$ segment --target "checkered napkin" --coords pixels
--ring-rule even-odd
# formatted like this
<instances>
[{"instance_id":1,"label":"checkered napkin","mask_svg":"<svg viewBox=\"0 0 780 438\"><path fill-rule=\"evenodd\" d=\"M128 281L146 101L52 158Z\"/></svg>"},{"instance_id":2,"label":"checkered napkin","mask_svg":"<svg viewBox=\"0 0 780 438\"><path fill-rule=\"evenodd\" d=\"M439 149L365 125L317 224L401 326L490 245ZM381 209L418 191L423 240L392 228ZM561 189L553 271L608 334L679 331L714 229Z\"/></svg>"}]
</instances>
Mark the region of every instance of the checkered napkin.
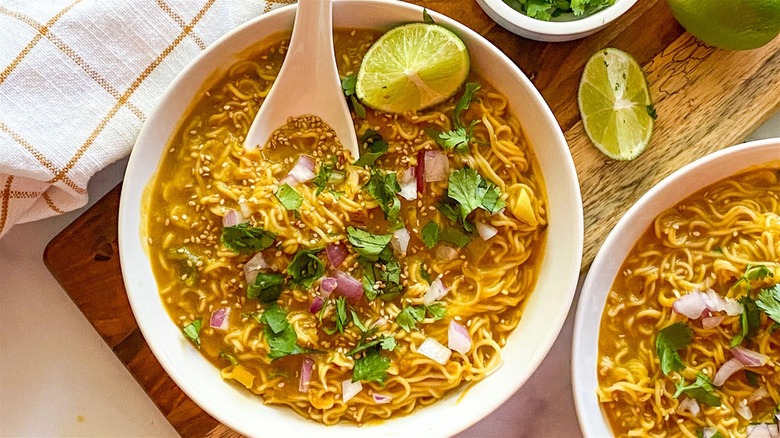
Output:
<instances>
[{"instance_id":1,"label":"checkered napkin","mask_svg":"<svg viewBox=\"0 0 780 438\"><path fill-rule=\"evenodd\" d=\"M0 238L14 225L64 213L85 205L88 199L87 182L97 171L128 154L143 123L168 85L190 60L221 35L243 22L291 0L0 0Z\"/></svg>"}]
</instances>

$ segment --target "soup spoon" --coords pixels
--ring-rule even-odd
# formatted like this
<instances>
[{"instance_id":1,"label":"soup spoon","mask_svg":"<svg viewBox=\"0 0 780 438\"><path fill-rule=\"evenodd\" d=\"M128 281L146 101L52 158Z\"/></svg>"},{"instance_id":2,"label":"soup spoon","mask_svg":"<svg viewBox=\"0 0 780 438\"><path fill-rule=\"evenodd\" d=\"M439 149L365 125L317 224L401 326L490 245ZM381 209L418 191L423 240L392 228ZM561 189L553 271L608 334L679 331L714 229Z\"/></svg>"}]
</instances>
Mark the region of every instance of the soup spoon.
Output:
<instances>
[{"instance_id":1,"label":"soup spoon","mask_svg":"<svg viewBox=\"0 0 780 438\"><path fill-rule=\"evenodd\" d=\"M318 117L333 130L343 146L350 152L355 160L359 157L358 143L352 119L341 86L341 82L337 68L333 44L332 15L332 0L299 0L290 43L280 71L260 109L256 115L244 141L245 148L263 148L275 130L285 125L290 117L313 115Z\"/></svg>"}]
</instances>

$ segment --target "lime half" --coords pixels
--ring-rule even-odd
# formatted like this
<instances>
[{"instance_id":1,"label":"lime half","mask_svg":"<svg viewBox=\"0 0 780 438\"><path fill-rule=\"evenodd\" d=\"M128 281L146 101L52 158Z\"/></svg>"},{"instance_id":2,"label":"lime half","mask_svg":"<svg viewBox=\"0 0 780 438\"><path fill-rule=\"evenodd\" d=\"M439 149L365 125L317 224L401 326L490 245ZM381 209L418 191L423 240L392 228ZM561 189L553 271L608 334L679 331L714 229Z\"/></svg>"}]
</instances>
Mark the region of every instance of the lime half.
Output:
<instances>
[{"instance_id":1,"label":"lime half","mask_svg":"<svg viewBox=\"0 0 780 438\"><path fill-rule=\"evenodd\" d=\"M394 113L399 113L423 109L444 101L457 92L466 79L470 66L469 56L465 45L456 34L441 26L427 23L411 23L394 28L383 35L371 46L363 59L357 76L356 95L364 104L377 110Z\"/></svg>"},{"instance_id":2,"label":"lime half","mask_svg":"<svg viewBox=\"0 0 780 438\"><path fill-rule=\"evenodd\" d=\"M613 48L606 48L592 55L585 66L578 90L578 102L580 113L586 133L598 149L611 158L618 160L632 160L644 151L649 141L653 130L655 113L645 76L639 64L627 53Z\"/></svg>"}]
</instances>

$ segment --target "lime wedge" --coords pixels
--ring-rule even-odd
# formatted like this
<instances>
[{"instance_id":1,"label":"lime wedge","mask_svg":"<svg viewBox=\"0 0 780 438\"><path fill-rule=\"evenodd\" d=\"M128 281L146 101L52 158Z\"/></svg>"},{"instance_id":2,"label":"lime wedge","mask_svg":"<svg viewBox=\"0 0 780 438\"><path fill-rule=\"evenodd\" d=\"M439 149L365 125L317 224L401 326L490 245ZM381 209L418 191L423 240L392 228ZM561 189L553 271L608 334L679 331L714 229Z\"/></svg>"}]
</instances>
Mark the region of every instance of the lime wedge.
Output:
<instances>
[{"instance_id":1,"label":"lime wedge","mask_svg":"<svg viewBox=\"0 0 780 438\"><path fill-rule=\"evenodd\" d=\"M635 158L645 150L653 131L655 112L645 76L640 66L629 54L614 48L606 48L592 55L585 66L578 90L578 102L580 113L586 133L596 147L609 157L618 160L630 160Z\"/></svg>"},{"instance_id":2,"label":"lime wedge","mask_svg":"<svg viewBox=\"0 0 780 438\"><path fill-rule=\"evenodd\" d=\"M383 35L371 46L363 59L357 76L356 95L365 105L384 112L399 113L424 109L447 99L457 92L466 79L470 66L469 56L465 45L456 34L441 26L427 23L411 23L394 28Z\"/></svg>"}]
</instances>

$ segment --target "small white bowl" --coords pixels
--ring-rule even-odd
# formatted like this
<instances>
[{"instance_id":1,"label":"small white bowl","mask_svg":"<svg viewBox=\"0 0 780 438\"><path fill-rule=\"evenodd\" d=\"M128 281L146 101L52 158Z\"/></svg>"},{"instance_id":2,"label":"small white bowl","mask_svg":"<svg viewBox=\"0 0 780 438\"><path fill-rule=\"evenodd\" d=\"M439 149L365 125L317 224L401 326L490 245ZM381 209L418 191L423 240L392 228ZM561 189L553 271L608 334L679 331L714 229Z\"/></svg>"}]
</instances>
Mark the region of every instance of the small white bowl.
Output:
<instances>
[{"instance_id":1,"label":"small white bowl","mask_svg":"<svg viewBox=\"0 0 780 438\"><path fill-rule=\"evenodd\" d=\"M598 386L597 371L599 329L607 295L624 260L642 234L659 214L701 189L754 166L780 162L780 138L752 142L726 148L701 158L681 168L661 181L639 199L620 220L611 232L596 256L582 288L576 313L573 339L572 378L576 409L581 428L585 437L607 437L613 434L599 403L596 392Z\"/></svg>"},{"instance_id":2,"label":"small white bowl","mask_svg":"<svg viewBox=\"0 0 780 438\"><path fill-rule=\"evenodd\" d=\"M246 435L273 437L313 436L342 438L373 436L442 436L455 434L483 418L511 396L532 374L552 346L563 324L575 292L581 261L583 234L582 203L575 169L566 141L550 109L529 80L511 60L477 33L447 17L431 12L436 22L449 28L461 37L469 50L473 68L508 97L511 110L521 123L538 159L547 189L549 221L547 240L535 290L526 303L522 319L502 351L502 363L494 373L472 387L455 391L430 406L419 408L411 414L360 427L347 423L327 427L317 422L303 418L288 408L264 405L261 398L224 381L218 370L194 349L171 319L161 301L146 249L145 222L148 215L143 193L157 171L158 164L191 101L215 71L226 68L251 46L278 32L291 29L296 6L288 6L265 14L235 29L207 48L172 83L143 127L130 157L122 190L119 217L119 241L122 271L129 300L139 326L152 351L168 374L191 399L219 421ZM423 8L402 2L387 0L334 1L334 27L389 29L400 24L423 20Z\"/></svg>"},{"instance_id":3,"label":"small white bowl","mask_svg":"<svg viewBox=\"0 0 780 438\"><path fill-rule=\"evenodd\" d=\"M512 8L502 0L477 0L478 3L487 14L504 28L518 35L538 41L555 42L569 41L585 37L594 33L603 28L630 9L636 2L636 0L616 0L614 4L594 14L581 18L576 17L571 13L562 14L551 21L545 21L532 18Z\"/></svg>"}]
</instances>

